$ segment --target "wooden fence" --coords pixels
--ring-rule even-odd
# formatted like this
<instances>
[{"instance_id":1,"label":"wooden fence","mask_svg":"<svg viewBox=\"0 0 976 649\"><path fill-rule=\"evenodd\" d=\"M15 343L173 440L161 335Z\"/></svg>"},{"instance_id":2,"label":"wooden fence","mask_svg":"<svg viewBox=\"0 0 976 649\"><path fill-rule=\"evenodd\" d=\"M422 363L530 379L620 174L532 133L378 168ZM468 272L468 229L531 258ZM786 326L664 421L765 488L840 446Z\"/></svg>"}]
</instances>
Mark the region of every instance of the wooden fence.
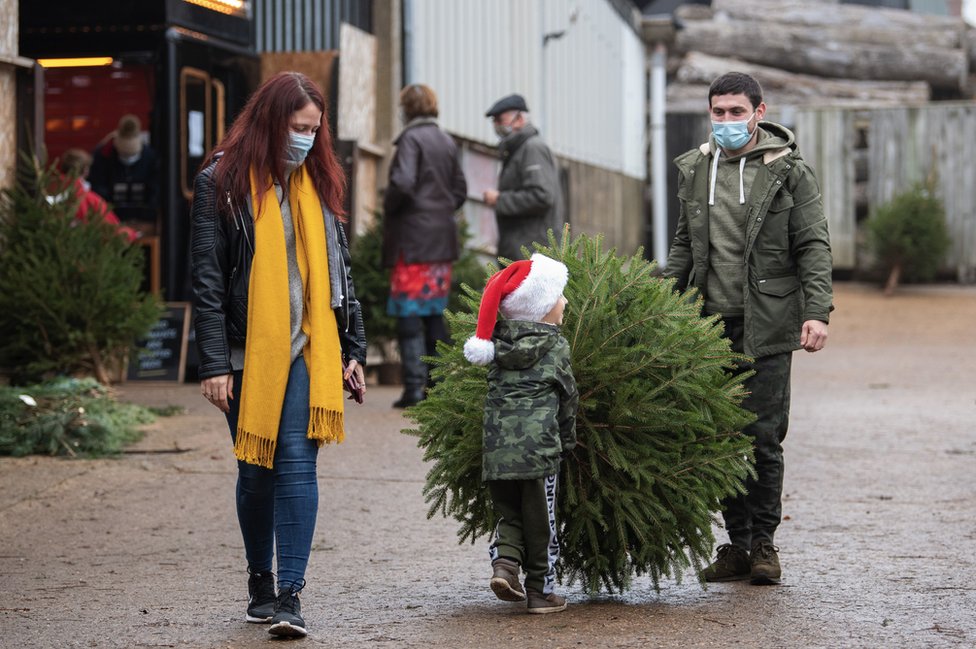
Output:
<instances>
[{"instance_id":1,"label":"wooden fence","mask_svg":"<svg viewBox=\"0 0 976 649\"><path fill-rule=\"evenodd\" d=\"M938 197L943 201L952 245L943 265L945 270L954 272L961 282L976 282L976 102L946 102L915 107L864 109L838 108L798 109L774 112L770 117L794 130L801 154L816 172L822 188L825 212L828 217L835 269L856 271L871 268L872 260L863 243L862 226L876 208L916 183L935 174ZM701 144L700 133L707 133L708 117L704 113L698 119L682 114L669 115L669 124L696 138L680 144L669 138L669 156ZM676 216L677 205L672 205L670 211ZM690 122L702 121L693 127Z\"/></svg>"}]
</instances>

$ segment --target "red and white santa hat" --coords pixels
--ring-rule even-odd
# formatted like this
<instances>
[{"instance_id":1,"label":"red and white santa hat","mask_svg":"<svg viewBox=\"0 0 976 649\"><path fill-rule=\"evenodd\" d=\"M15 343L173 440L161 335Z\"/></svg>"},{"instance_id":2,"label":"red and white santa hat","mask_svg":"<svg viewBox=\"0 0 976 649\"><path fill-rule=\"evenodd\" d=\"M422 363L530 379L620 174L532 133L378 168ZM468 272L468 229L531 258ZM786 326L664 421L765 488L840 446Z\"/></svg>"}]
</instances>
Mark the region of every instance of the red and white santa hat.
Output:
<instances>
[{"instance_id":1,"label":"red and white santa hat","mask_svg":"<svg viewBox=\"0 0 976 649\"><path fill-rule=\"evenodd\" d=\"M471 362L478 365L487 365L494 357L494 344L491 339L499 310L507 319L534 321L541 321L555 306L568 281L568 269L564 264L536 252L529 260L517 261L491 276L487 282L480 305L475 335L468 339L464 346L464 355Z\"/></svg>"}]
</instances>

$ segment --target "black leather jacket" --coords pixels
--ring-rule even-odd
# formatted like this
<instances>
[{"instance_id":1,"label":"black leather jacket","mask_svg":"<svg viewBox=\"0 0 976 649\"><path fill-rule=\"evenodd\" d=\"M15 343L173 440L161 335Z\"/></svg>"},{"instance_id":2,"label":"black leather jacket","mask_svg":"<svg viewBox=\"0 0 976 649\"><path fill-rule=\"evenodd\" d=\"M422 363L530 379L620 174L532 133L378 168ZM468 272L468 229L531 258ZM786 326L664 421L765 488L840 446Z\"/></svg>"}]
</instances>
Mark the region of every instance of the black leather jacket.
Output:
<instances>
[{"instance_id":1,"label":"black leather jacket","mask_svg":"<svg viewBox=\"0 0 976 649\"><path fill-rule=\"evenodd\" d=\"M223 198L230 207L230 215L217 211L213 170L218 162L214 162L196 176L191 211L191 251L196 343L199 351L200 363L198 375L200 379L231 373L230 351L231 343L244 344L247 325L247 306L250 268L253 257L254 234L253 219L247 205L234 205L228 193ZM340 342L344 360L354 359L365 366L366 343L360 305L356 298L350 270L351 262L345 233L339 220L326 212L327 243L330 260L341 256L343 264L330 264L332 306L336 313ZM328 232L330 219L333 226L332 234Z\"/></svg>"}]
</instances>

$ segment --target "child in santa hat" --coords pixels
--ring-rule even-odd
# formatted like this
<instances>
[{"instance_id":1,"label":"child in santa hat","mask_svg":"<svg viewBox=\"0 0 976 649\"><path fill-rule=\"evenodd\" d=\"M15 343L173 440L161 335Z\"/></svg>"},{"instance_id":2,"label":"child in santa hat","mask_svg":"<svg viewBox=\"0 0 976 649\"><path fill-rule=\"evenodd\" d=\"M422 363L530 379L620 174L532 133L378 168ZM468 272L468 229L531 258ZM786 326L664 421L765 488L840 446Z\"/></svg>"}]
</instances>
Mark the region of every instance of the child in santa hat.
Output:
<instances>
[{"instance_id":1,"label":"child in santa hat","mask_svg":"<svg viewBox=\"0 0 976 649\"><path fill-rule=\"evenodd\" d=\"M518 260L489 278L481 300L475 336L466 341L463 354L472 363L490 366L487 373L488 391L485 404L482 478L488 486L498 523L490 549L493 571L490 586L498 598L507 601L526 601L529 613L543 614L565 610L567 600L553 592L559 548L555 515L557 479L561 457L576 445L575 419L579 398L570 362L569 344L559 331L567 301L563 294L568 278L566 265L540 254L533 254L530 260ZM525 588L519 581L520 566L525 571ZM504 319L496 322L499 311Z\"/></svg>"}]
</instances>

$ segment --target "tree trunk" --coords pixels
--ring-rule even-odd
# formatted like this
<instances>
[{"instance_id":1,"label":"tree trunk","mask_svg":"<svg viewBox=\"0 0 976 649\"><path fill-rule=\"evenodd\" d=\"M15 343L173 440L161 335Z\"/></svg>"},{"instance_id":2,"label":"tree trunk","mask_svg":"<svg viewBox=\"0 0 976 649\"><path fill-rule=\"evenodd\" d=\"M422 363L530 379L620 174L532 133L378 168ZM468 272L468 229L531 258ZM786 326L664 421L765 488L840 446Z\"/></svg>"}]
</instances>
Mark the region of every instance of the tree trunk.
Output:
<instances>
[{"instance_id":1,"label":"tree trunk","mask_svg":"<svg viewBox=\"0 0 976 649\"><path fill-rule=\"evenodd\" d=\"M863 81L847 79L834 79L785 71L777 68L724 59L693 51L688 53L678 68L675 77L676 81L685 84L710 84L713 80L731 69L748 74L756 79L767 93L801 99L805 105L829 103L835 98L860 100L866 105L876 106L880 104L903 105L907 103L923 103L929 101L930 89L925 82L885 81Z\"/></svg>"},{"instance_id":2,"label":"tree trunk","mask_svg":"<svg viewBox=\"0 0 976 649\"><path fill-rule=\"evenodd\" d=\"M961 92L967 85L969 68L967 50L920 43L913 37L895 44L853 42L836 28L799 27L750 21L731 20L726 21L689 21L677 32L675 48L678 52L697 51L723 58L738 58L749 62L796 72L832 78L865 80L926 81L934 88Z\"/></svg>"},{"instance_id":3,"label":"tree trunk","mask_svg":"<svg viewBox=\"0 0 976 649\"><path fill-rule=\"evenodd\" d=\"M945 39L937 43L950 48L962 47L966 24L961 18L920 13L898 9L812 0L712 0L712 14L737 20L780 24L803 27L833 26L849 29L853 31L866 30L874 33L875 37L883 39L894 39L894 35L909 32L928 40L938 34ZM896 44L893 40L878 41Z\"/></svg>"},{"instance_id":4,"label":"tree trunk","mask_svg":"<svg viewBox=\"0 0 976 649\"><path fill-rule=\"evenodd\" d=\"M887 296L891 296L897 287L900 279L901 269L901 263L896 263L892 268L885 284L884 293Z\"/></svg>"},{"instance_id":5,"label":"tree trunk","mask_svg":"<svg viewBox=\"0 0 976 649\"><path fill-rule=\"evenodd\" d=\"M92 366L92 370L96 380L103 385L107 386L111 384L111 378L105 363L99 350L96 345L90 345L89 349L89 353L91 357Z\"/></svg>"}]
</instances>

